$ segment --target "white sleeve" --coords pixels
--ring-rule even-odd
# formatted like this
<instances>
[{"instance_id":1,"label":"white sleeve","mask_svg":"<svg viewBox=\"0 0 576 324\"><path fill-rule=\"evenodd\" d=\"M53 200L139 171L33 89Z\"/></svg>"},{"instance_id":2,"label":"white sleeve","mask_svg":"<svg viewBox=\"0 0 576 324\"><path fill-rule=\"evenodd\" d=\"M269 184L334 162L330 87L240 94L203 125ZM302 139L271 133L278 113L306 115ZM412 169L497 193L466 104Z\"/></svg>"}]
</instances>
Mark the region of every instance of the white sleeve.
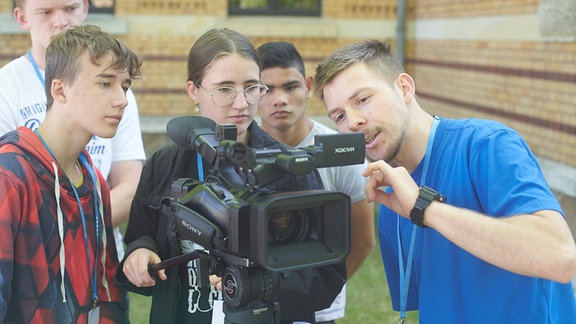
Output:
<instances>
[{"instance_id":1,"label":"white sleeve","mask_svg":"<svg viewBox=\"0 0 576 324\"><path fill-rule=\"evenodd\" d=\"M127 93L128 105L125 109L121 122L115 135L112 140L112 162L131 160L144 160L146 159L142 137L137 103L133 92L130 88Z\"/></svg>"},{"instance_id":2,"label":"white sleeve","mask_svg":"<svg viewBox=\"0 0 576 324\"><path fill-rule=\"evenodd\" d=\"M351 165L323 168L317 168L320 174L324 185L324 189L330 191L338 191L347 194L350 198L352 203L365 199L364 189L366 184L367 179L361 175L367 166L366 160L364 164Z\"/></svg>"},{"instance_id":3,"label":"white sleeve","mask_svg":"<svg viewBox=\"0 0 576 324\"><path fill-rule=\"evenodd\" d=\"M20 126L25 126L33 130L37 128L43 120L45 116L47 101L44 87L29 61L23 55L5 65L0 70L0 135L12 130Z\"/></svg>"},{"instance_id":4,"label":"white sleeve","mask_svg":"<svg viewBox=\"0 0 576 324\"><path fill-rule=\"evenodd\" d=\"M19 98L15 84L8 72L7 67L2 68L4 69L0 69L0 136L12 130L16 129L19 125L18 120L17 98Z\"/></svg>"}]
</instances>

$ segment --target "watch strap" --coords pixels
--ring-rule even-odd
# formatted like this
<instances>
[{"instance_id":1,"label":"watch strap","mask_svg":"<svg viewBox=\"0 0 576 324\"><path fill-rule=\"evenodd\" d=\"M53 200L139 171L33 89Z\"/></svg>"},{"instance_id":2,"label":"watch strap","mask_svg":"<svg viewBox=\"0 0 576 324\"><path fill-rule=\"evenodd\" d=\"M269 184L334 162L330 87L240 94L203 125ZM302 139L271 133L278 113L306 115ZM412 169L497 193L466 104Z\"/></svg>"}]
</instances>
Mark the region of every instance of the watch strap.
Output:
<instances>
[{"instance_id":1,"label":"watch strap","mask_svg":"<svg viewBox=\"0 0 576 324\"><path fill-rule=\"evenodd\" d=\"M426 209L432 201L437 201L443 203L446 201L446 197L433 189L426 186L422 186L419 191L419 195L417 199L413 208L410 213L410 218L413 223L420 227L424 228L428 227L424 223L424 213Z\"/></svg>"}]
</instances>

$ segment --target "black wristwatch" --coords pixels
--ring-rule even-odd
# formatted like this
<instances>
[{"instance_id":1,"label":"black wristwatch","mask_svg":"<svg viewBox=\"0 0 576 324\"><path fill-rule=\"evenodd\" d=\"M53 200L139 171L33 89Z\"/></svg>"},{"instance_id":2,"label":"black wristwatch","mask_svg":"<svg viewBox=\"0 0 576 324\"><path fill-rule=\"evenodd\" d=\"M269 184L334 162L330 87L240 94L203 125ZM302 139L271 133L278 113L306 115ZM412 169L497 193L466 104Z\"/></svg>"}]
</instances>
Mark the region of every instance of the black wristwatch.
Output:
<instances>
[{"instance_id":1,"label":"black wristwatch","mask_svg":"<svg viewBox=\"0 0 576 324\"><path fill-rule=\"evenodd\" d=\"M420 188L419 195L412 210L411 209L410 215L411 221L415 224L421 227L425 228L428 227L424 225L424 215L425 209L429 206L431 202L435 200L442 203L446 202L446 197L433 189L425 186Z\"/></svg>"}]
</instances>

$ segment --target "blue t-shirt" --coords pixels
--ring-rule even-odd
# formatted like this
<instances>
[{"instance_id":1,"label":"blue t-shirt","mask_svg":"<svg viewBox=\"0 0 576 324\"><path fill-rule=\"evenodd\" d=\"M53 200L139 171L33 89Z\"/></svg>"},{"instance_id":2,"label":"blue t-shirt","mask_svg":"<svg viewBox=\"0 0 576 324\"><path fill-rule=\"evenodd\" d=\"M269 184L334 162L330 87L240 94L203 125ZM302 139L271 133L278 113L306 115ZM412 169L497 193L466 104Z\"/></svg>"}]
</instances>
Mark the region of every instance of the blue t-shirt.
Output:
<instances>
[{"instance_id":1,"label":"blue t-shirt","mask_svg":"<svg viewBox=\"0 0 576 324\"><path fill-rule=\"evenodd\" d=\"M431 228L417 228L407 307L411 310L419 310L420 323L576 323L576 303L571 285L516 274L492 265L479 259L455 245ZM471 119L460 120L442 119L439 124L433 146L425 185L429 186L446 195L448 204L499 217L533 213L540 210L555 210L562 213L561 207L548 186L535 157L517 132L499 123L485 120ZM413 225L410 220L402 217L381 205L379 209L378 228L380 246L394 309L399 311L399 278L397 228L399 220L404 263L406 262ZM422 172L422 162L411 175L419 185Z\"/></svg>"}]
</instances>

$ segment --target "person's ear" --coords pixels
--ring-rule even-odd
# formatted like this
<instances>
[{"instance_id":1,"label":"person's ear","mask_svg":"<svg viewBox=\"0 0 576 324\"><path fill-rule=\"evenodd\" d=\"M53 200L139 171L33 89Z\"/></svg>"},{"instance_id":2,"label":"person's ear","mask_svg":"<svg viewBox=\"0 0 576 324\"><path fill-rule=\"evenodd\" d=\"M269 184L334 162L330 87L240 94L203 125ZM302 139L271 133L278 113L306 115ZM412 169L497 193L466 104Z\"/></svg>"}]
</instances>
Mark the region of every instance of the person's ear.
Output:
<instances>
[{"instance_id":1,"label":"person's ear","mask_svg":"<svg viewBox=\"0 0 576 324\"><path fill-rule=\"evenodd\" d=\"M88 0L83 0L83 4L81 16L82 14L82 16L80 24L87 18L89 11L90 1Z\"/></svg>"},{"instance_id":2,"label":"person's ear","mask_svg":"<svg viewBox=\"0 0 576 324\"><path fill-rule=\"evenodd\" d=\"M407 104L411 103L414 99L415 93L415 83L412 77L409 75L405 73L401 73L397 79L397 83L401 92L401 96L406 104Z\"/></svg>"},{"instance_id":3,"label":"person's ear","mask_svg":"<svg viewBox=\"0 0 576 324\"><path fill-rule=\"evenodd\" d=\"M194 108L196 113L200 112L198 93L199 89L198 88L193 81L189 80L186 83L186 91L188 95L192 100L194 102L195 106Z\"/></svg>"},{"instance_id":4,"label":"person's ear","mask_svg":"<svg viewBox=\"0 0 576 324\"><path fill-rule=\"evenodd\" d=\"M59 79L53 79L51 85L51 95L54 100L62 103L66 103L67 99L66 97L65 86L63 81Z\"/></svg>"},{"instance_id":5,"label":"person's ear","mask_svg":"<svg viewBox=\"0 0 576 324\"><path fill-rule=\"evenodd\" d=\"M313 92L314 76L308 76L306 79L305 84L306 82L307 95L306 93L307 98L309 98L313 97Z\"/></svg>"},{"instance_id":6,"label":"person's ear","mask_svg":"<svg viewBox=\"0 0 576 324\"><path fill-rule=\"evenodd\" d=\"M14 10L14 16L16 21L20 27L24 30L30 30L30 24L29 24L25 14L24 15L24 10L19 7L16 7Z\"/></svg>"},{"instance_id":7,"label":"person's ear","mask_svg":"<svg viewBox=\"0 0 576 324\"><path fill-rule=\"evenodd\" d=\"M88 18L88 11L90 7L90 1L86 0L84 0L84 10L83 15L84 13L84 18L85 20L87 16Z\"/></svg>"},{"instance_id":8,"label":"person's ear","mask_svg":"<svg viewBox=\"0 0 576 324\"><path fill-rule=\"evenodd\" d=\"M87 17L89 9L89 0L84 0L84 9L83 11L84 19Z\"/></svg>"},{"instance_id":9,"label":"person's ear","mask_svg":"<svg viewBox=\"0 0 576 324\"><path fill-rule=\"evenodd\" d=\"M198 102L198 88L194 83L193 81L188 80L186 83L186 91L188 95L193 101Z\"/></svg>"}]
</instances>

